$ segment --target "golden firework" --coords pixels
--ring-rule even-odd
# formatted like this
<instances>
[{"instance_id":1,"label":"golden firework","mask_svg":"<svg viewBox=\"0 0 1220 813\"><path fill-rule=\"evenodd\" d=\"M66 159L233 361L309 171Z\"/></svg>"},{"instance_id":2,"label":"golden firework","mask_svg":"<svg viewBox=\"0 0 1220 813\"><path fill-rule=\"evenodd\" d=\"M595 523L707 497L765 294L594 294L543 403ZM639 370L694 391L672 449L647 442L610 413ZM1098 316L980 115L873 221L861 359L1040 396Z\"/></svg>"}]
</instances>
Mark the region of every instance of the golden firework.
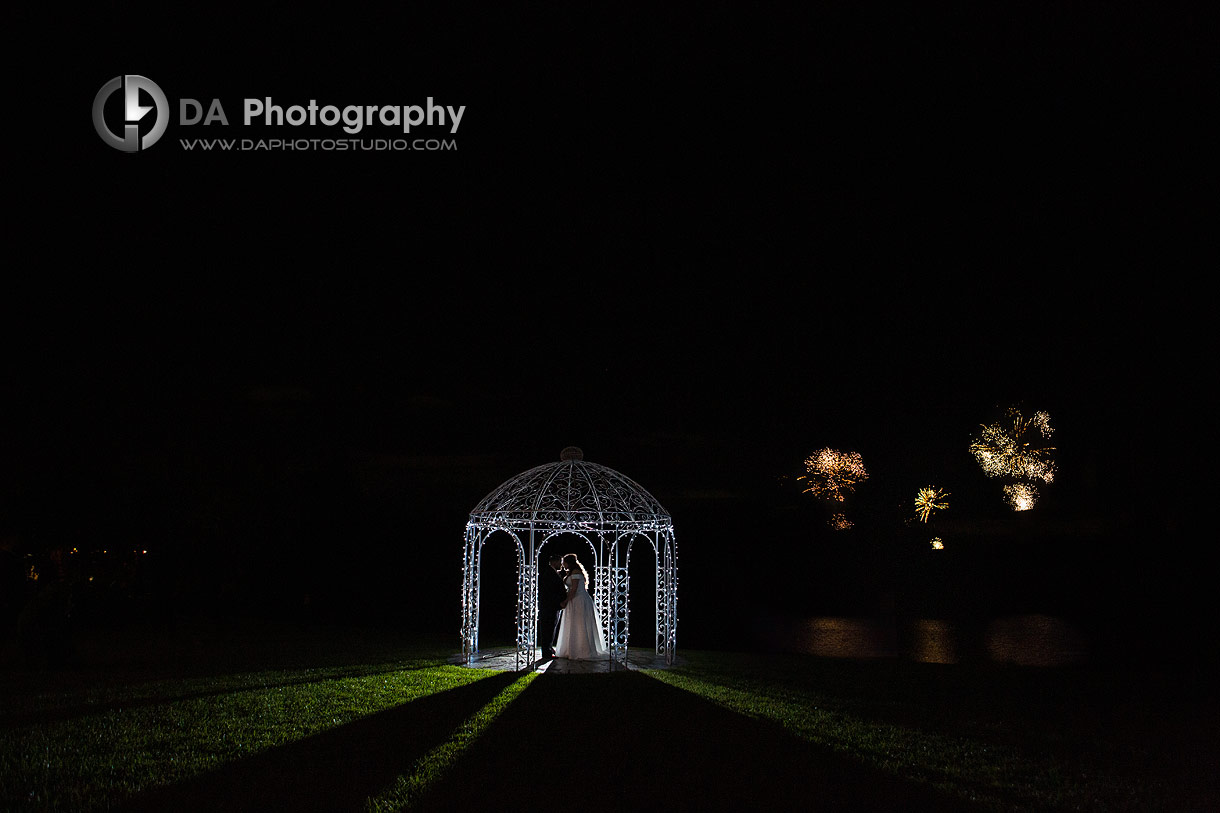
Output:
<instances>
[{"instance_id":1,"label":"golden firework","mask_svg":"<svg viewBox=\"0 0 1220 813\"><path fill-rule=\"evenodd\" d=\"M835 530L846 530L854 526L854 523L847 518L845 514L841 513L835 513L827 523Z\"/></svg>"},{"instance_id":2,"label":"golden firework","mask_svg":"<svg viewBox=\"0 0 1220 813\"><path fill-rule=\"evenodd\" d=\"M1003 490L1006 500L1015 511L1024 511L1032 509L1038 497L1038 491L1034 486L1023 483L1005 486Z\"/></svg>"},{"instance_id":3,"label":"golden firework","mask_svg":"<svg viewBox=\"0 0 1220 813\"><path fill-rule=\"evenodd\" d=\"M827 448L822 448L805 459L806 474L797 479L806 481L803 493L810 493L819 498L842 503L846 496L854 490L855 486L867 479L869 475L863 464L862 458L857 452L848 452Z\"/></svg>"},{"instance_id":4,"label":"golden firework","mask_svg":"<svg viewBox=\"0 0 1220 813\"><path fill-rule=\"evenodd\" d=\"M931 540L931 545L932 549L937 550L944 550L944 544L942 538L936 537Z\"/></svg>"},{"instance_id":5,"label":"golden firework","mask_svg":"<svg viewBox=\"0 0 1220 813\"><path fill-rule=\"evenodd\" d=\"M933 486L927 486L919 490L915 498L916 514L923 522L927 522L929 517L934 510L943 510L949 507L946 499L949 493Z\"/></svg>"},{"instance_id":6,"label":"golden firework","mask_svg":"<svg viewBox=\"0 0 1220 813\"><path fill-rule=\"evenodd\" d=\"M1016 408L1006 410L1005 420L981 427L981 431L972 441L969 448L986 475L990 477L1009 477L1020 480L1040 480L1047 483L1053 482L1056 468L1052 457L1055 447L1042 445L1035 434L1045 440L1053 433L1047 412L1037 412L1026 420Z\"/></svg>"}]
</instances>

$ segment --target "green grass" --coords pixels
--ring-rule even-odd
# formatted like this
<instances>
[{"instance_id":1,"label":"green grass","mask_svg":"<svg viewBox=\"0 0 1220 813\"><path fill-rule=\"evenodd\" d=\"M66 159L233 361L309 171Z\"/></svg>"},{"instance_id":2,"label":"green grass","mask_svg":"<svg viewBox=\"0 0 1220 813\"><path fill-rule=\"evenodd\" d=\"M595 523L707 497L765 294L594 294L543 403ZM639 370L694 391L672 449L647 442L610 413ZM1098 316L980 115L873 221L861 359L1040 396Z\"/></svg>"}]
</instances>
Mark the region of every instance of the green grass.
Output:
<instances>
[{"instance_id":1,"label":"green grass","mask_svg":"<svg viewBox=\"0 0 1220 813\"><path fill-rule=\"evenodd\" d=\"M424 657L319 669L268 670L203 678L165 679L128 686L87 686L13 699L0 721L16 723L0 731L0 797L5 808L40 810L86 810L106 808L148 788L168 785L238 760L339 727L375 713L484 679L494 674L447 664L441 659Z\"/></svg>"},{"instance_id":2,"label":"green grass","mask_svg":"<svg viewBox=\"0 0 1220 813\"><path fill-rule=\"evenodd\" d=\"M686 652L682 669L649 672L651 677L744 715L776 723L796 737L909 781L934 787L986 809L1159 810L1211 809L1217 800L1216 770L1220 763L1213 735L1219 722L1213 693L1165 674L1077 669L1048 670L1003 668L988 664L947 666L896 661L834 661L794 655L759 656Z\"/></svg>"},{"instance_id":3,"label":"green grass","mask_svg":"<svg viewBox=\"0 0 1220 813\"><path fill-rule=\"evenodd\" d=\"M365 809L371 813L386 813L407 809L439 781L465 751L485 733L488 727L540 673L530 672L523 675L498 694L493 700L465 721L449 739L429 752L415 763L410 772L399 776L389 788L366 801Z\"/></svg>"},{"instance_id":4,"label":"green grass","mask_svg":"<svg viewBox=\"0 0 1220 813\"><path fill-rule=\"evenodd\" d=\"M0 673L0 810L97 810L126 805L136 810L295 809L369 810L442 809L478 803L491 788L515 788L537 764L562 773L574 758L597 780L651 792L654 803L681 807L713 802L759 776L776 802L801 804L802 794L852 799L907 800L921 808L940 799L978 809L1215 810L1220 760L1214 738L1220 722L1211 683L1171 672L918 664L898 660L848 661L789 655L682 652L677 668L616 675L519 675L451 666L451 650L386 640L364 640L332 631L311 633L253 660L236 656L226 641L195 642L201 657L180 668L92 668L52 674ZM515 802L527 808L538 802L532 790ZM573 747L569 719L579 719L579 735ZM581 804L598 810L601 797L590 795ZM255 652L261 631L247 638Z\"/></svg>"}]
</instances>

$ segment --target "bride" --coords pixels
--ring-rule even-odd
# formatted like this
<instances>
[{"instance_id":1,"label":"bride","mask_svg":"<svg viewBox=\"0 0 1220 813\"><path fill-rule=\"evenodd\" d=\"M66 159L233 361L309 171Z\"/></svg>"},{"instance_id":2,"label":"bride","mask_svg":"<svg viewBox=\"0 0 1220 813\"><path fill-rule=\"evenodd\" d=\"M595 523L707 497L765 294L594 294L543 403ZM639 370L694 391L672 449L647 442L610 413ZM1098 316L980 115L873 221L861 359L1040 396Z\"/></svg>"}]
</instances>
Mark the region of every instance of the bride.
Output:
<instances>
[{"instance_id":1,"label":"bride","mask_svg":"<svg viewBox=\"0 0 1220 813\"><path fill-rule=\"evenodd\" d=\"M578 660L585 660L606 656L608 651L603 639L601 621L594 604L587 590L587 572L574 554L569 554L563 557L563 564L567 574L564 580L568 595L561 605L563 612L554 657Z\"/></svg>"}]
</instances>

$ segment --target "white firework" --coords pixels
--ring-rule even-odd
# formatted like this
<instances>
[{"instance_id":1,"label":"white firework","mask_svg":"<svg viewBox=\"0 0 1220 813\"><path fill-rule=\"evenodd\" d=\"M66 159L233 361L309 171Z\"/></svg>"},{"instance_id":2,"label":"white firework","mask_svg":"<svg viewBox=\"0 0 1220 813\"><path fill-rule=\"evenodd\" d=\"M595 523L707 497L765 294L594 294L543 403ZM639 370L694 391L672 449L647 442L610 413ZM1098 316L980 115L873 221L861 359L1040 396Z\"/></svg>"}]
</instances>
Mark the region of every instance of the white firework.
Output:
<instances>
[{"instance_id":1,"label":"white firework","mask_svg":"<svg viewBox=\"0 0 1220 813\"><path fill-rule=\"evenodd\" d=\"M1006 502L1016 511L1024 511L1032 509L1038 498L1038 490L1031 484L1019 483L1004 486L1003 490Z\"/></svg>"}]
</instances>

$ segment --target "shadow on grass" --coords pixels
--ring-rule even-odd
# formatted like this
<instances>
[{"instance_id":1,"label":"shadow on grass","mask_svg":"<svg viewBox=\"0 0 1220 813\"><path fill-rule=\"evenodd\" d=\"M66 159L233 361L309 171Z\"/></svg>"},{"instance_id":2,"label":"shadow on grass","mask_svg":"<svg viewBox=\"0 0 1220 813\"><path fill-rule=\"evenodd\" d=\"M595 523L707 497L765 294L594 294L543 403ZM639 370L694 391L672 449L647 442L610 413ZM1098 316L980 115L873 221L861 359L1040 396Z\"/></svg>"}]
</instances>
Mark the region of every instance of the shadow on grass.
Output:
<instances>
[{"instance_id":1,"label":"shadow on grass","mask_svg":"<svg viewBox=\"0 0 1220 813\"><path fill-rule=\"evenodd\" d=\"M380 792L435 746L446 740L461 723L484 706L520 675L504 672L455 689L421 698L322 733L228 764L191 779L141 793L119 808L128 811L248 811L293 810L329 811L360 810L368 798Z\"/></svg>"},{"instance_id":2,"label":"shadow on grass","mask_svg":"<svg viewBox=\"0 0 1220 813\"><path fill-rule=\"evenodd\" d=\"M985 770L944 772L918 758L923 776L999 806L1026 807L1057 798L1067 800L1090 799L1099 807L1112 804L1116 809L1140 809L1140 804L1175 810L1216 809L1218 752L1213 733L1218 718L1213 676L1136 663L1121 669L1075 666L1040 668L981 663L945 665L906 662L824 659L800 655L723 655L694 658L683 674L700 684L748 694L763 691L858 722L860 728L901 729L907 742L944 737L948 746L963 742L990 756L980 758L1014 779L1012 785L999 781L999 775ZM823 742L835 742L834 735L822 730ZM849 749L853 741L841 736L837 741Z\"/></svg>"},{"instance_id":3,"label":"shadow on grass","mask_svg":"<svg viewBox=\"0 0 1220 813\"><path fill-rule=\"evenodd\" d=\"M42 724L67 720L90 714L98 714L118 709L128 710L168 704L187 700L216 697L250 691L263 691L307 685L327 681L367 677L384 674L393 674L422 669L434 668L441 664L429 663L407 668L398 663L389 663L384 665L358 669L342 668L319 670L312 674L275 681L251 680L248 684L232 683L219 688L184 691L157 692L144 697L122 698L100 703L80 703L60 708L0 713L0 731L31 724ZM188 679L170 681L174 684Z\"/></svg>"},{"instance_id":4,"label":"shadow on grass","mask_svg":"<svg viewBox=\"0 0 1220 813\"><path fill-rule=\"evenodd\" d=\"M524 691L419 802L418 809L437 810L467 809L528 810L575 803L582 811L637 809L697 810L716 809L743 810L975 810L960 800L868 767L793 736L774 723L740 715L697 696L634 672L605 675L543 675Z\"/></svg>"}]
</instances>

